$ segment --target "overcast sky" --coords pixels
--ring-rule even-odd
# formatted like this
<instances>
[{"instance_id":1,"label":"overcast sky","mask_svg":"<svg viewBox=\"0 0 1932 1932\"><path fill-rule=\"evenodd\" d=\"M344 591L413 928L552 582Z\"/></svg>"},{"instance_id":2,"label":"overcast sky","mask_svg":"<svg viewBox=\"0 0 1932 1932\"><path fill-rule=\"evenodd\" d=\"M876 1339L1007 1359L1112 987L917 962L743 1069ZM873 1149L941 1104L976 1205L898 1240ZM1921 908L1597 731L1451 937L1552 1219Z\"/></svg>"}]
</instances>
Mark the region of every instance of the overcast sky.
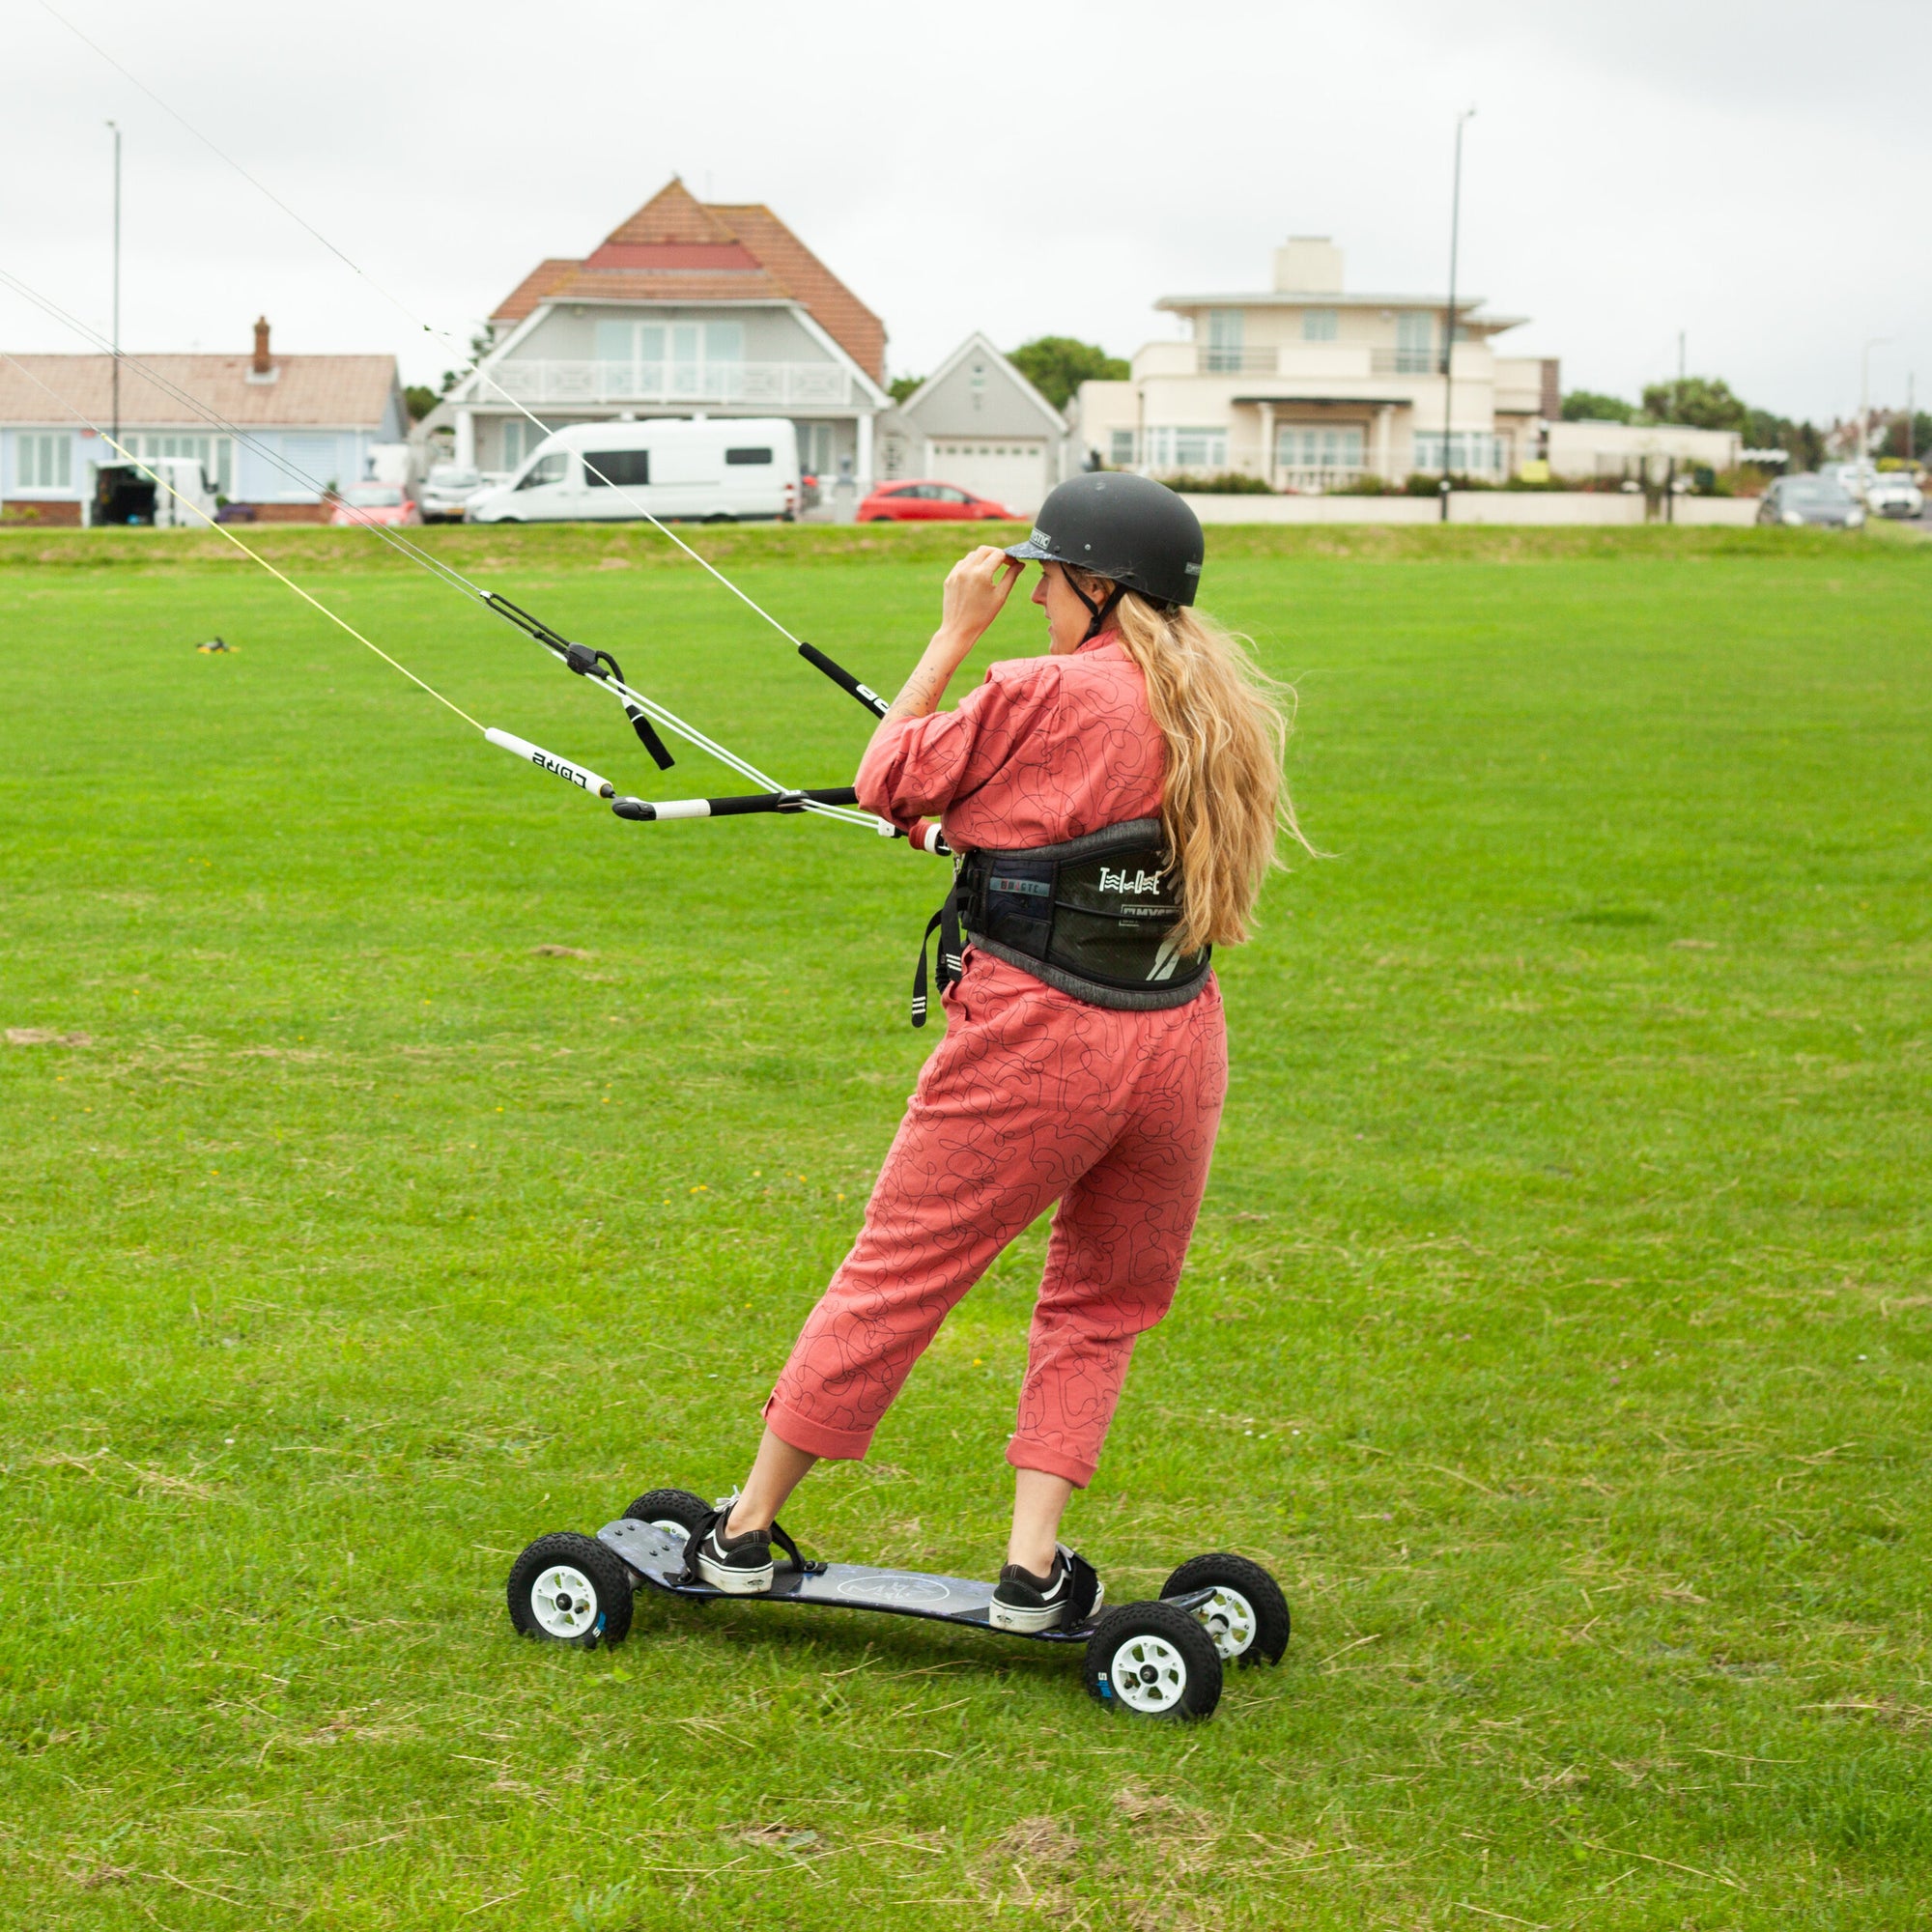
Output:
<instances>
[{"instance_id":1,"label":"overcast sky","mask_svg":"<svg viewBox=\"0 0 1932 1932\"><path fill-rule=\"evenodd\" d=\"M663 6L657 0L272 5L257 0L56 0L62 13L420 318L462 338L543 255L582 255L677 170L700 197L766 201L885 320L894 373L923 373L976 326L1006 347L1041 332L1076 333L1122 355L1174 327L1150 306L1161 294L1266 287L1271 250L1288 233L1333 235L1356 290L1439 292L1446 282L1453 119L1473 102L1464 165L1462 288L1530 321L1503 341L1518 353L1561 355L1565 384L1628 394L1675 370L1682 328L1690 371L1723 375L1752 403L1821 419L1858 410L1861 345L1870 337L1873 404L1901 403L1909 371L1932 397L1932 265L1922 242L1932 154L1922 105L1932 56L1929 0L1399 0L1062 4L993 10L860 0ZM123 342L131 351L242 349L263 310L285 351L395 351L408 380L436 380L449 355L32 0L3 0L10 84L0 126L0 264L100 328L109 314L110 116L126 130ZM18 350L79 347L66 332L0 290L0 344Z\"/></svg>"}]
</instances>

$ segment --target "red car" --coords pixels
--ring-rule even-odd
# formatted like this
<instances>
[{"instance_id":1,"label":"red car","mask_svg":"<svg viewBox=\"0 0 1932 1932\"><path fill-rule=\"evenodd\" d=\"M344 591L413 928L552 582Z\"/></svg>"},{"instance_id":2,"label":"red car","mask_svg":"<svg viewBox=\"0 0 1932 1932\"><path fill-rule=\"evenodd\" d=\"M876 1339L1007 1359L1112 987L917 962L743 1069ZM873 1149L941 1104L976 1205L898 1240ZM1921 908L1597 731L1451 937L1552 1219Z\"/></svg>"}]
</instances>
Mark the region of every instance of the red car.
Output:
<instances>
[{"instance_id":1,"label":"red car","mask_svg":"<svg viewBox=\"0 0 1932 1932\"><path fill-rule=\"evenodd\" d=\"M421 511L403 487L376 482L351 484L337 492L337 501L329 520L333 526L362 525L417 526L423 523Z\"/></svg>"},{"instance_id":2,"label":"red car","mask_svg":"<svg viewBox=\"0 0 1932 1932\"><path fill-rule=\"evenodd\" d=\"M857 522L895 521L1024 521L1009 507L950 484L923 480L881 485L859 505Z\"/></svg>"}]
</instances>

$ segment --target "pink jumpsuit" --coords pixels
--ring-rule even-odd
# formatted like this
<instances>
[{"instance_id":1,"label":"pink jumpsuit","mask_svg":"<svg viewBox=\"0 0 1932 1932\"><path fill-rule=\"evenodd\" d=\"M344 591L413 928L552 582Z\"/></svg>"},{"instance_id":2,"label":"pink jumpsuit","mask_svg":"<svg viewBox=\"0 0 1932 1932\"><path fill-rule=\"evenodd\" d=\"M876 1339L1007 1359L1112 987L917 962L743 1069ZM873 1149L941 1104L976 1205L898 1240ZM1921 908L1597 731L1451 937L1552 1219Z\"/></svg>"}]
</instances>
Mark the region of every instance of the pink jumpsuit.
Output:
<instances>
[{"instance_id":1,"label":"pink jumpsuit","mask_svg":"<svg viewBox=\"0 0 1932 1932\"><path fill-rule=\"evenodd\" d=\"M947 1035L926 1063L868 1203L862 1233L806 1323L764 1411L781 1440L821 1457L862 1459L880 1420L944 1319L1005 1246L1057 1201L1048 1254L1008 1461L1086 1486L1093 1478L1137 1337L1168 1313L1201 1202L1227 1082L1221 997L1211 979L1192 1002L1161 1011L1118 1010L1084 1002L968 946L963 979L944 996ZM862 805L902 825L937 812L952 848L1009 850L1062 842L1131 819L1158 816L1165 742L1147 706L1142 672L1109 634L1069 654L1001 664L953 711L897 723L867 754L856 780Z\"/></svg>"}]
</instances>

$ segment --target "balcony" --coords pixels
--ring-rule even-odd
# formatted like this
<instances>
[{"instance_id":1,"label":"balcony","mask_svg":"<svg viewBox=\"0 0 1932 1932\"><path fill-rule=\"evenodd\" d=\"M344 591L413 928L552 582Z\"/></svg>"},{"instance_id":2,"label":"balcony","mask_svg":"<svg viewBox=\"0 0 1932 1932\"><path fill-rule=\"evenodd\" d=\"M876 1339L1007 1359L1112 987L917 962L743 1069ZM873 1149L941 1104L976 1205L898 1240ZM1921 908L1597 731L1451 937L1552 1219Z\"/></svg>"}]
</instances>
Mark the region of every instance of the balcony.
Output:
<instances>
[{"instance_id":1,"label":"balcony","mask_svg":"<svg viewBox=\"0 0 1932 1932\"><path fill-rule=\"evenodd\" d=\"M1372 348L1372 372L1377 375L1439 375L1439 357L1436 349L1426 347L1378 347Z\"/></svg>"},{"instance_id":2,"label":"balcony","mask_svg":"<svg viewBox=\"0 0 1932 1932\"><path fill-rule=\"evenodd\" d=\"M861 400L848 369L835 362L624 361L531 358L507 360L488 367L476 382L475 400L482 404L504 395L525 406L608 404L737 405L780 410L850 407Z\"/></svg>"},{"instance_id":3,"label":"balcony","mask_svg":"<svg viewBox=\"0 0 1932 1932\"><path fill-rule=\"evenodd\" d=\"M1196 348L1195 374L1275 375L1279 370L1280 353L1277 347L1234 347L1208 345Z\"/></svg>"}]
</instances>

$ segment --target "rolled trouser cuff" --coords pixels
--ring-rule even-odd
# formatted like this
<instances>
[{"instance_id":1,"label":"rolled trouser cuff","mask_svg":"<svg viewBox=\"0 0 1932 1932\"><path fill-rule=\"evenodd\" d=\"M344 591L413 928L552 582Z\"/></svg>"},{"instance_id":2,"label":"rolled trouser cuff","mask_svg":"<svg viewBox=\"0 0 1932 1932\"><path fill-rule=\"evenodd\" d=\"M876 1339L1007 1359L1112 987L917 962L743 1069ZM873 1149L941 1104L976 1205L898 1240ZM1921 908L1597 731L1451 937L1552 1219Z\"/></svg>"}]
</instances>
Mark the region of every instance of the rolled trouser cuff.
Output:
<instances>
[{"instance_id":1,"label":"rolled trouser cuff","mask_svg":"<svg viewBox=\"0 0 1932 1932\"><path fill-rule=\"evenodd\" d=\"M834 1460L863 1460L869 1448L873 1431L841 1429L813 1420L785 1406L775 1393L768 1401L762 1414L767 1425L787 1445L808 1454Z\"/></svg>"},{"instance_id":2,"label":"rolled trouser cuff","mask_svg":"<svg viewBox=\"0 0 1932 1932\"><path fill-rule=\"evenodd\" d=\"M1062 1478L1083 1490L1090 1486L1098 1463L1079 1461L1055 1448L1016 1435L1009 1443L1006 1454L1008 1462L1017 1469L1029 1469Z\"/></svg>"}]
</instances>

